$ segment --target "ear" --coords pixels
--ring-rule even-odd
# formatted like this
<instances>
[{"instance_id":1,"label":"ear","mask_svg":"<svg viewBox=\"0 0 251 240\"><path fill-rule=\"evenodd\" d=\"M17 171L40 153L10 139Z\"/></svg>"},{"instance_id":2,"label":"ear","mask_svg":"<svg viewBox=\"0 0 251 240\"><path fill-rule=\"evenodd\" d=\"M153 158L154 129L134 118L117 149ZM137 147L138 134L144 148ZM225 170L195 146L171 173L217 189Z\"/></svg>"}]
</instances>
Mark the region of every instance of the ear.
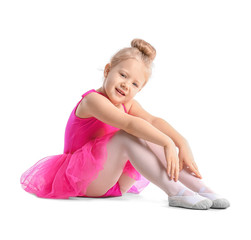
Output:
<instances>
[{"instance_id":1,"label":"ear","mask_svg":"<svg viewBox=\"0 0 251 240\"><path fill-rule=\"evenodd\" d=\"M111 67L110 63L106 64L104 71L104 77L106 78L109 72Z\"/></svg>"}]
</instances>

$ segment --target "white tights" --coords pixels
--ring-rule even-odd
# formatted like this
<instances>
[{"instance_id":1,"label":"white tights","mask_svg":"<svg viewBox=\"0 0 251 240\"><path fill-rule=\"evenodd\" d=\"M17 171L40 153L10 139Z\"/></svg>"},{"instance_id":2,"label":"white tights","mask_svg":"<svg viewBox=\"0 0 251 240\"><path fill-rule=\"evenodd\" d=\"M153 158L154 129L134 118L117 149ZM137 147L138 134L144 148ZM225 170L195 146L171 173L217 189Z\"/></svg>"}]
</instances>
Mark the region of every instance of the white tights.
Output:
<instances>
[{"instance_id":1,"label":"white tights","mask_svg":"<svg viewBox=\"0 0 251 240\"><path fill-rule=\"evenodd\" d=\"M98 177L87 187L86 196L100 196L106 193L118 180L122 194L128 191L135 182L135 180L124 174L122 174L124 167L128 159L137 171L154 184L164 191L169 196L175 196L182 190L186 189L183 195L195 195L194 191L197 192L206 185L201 180L190 174L186 170L182 170L179 175L179 181L175 182L174 180L170 181L166 169L166 162L163 147L136 137L120 129L110 140L107 145L107 159L104 166L104 169L100 171Z\"/></svg>"}]
</instances>

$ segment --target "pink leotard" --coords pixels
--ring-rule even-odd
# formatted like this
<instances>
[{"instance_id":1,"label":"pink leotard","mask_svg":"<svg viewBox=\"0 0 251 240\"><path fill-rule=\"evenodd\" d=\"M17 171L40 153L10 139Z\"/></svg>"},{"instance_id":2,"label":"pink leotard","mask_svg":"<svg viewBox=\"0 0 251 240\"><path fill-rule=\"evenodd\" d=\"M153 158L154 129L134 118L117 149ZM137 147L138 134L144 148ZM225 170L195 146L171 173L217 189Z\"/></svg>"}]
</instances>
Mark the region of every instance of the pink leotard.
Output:
<instances>
[{"instance_id":1,"label":"pink leotard","mask_svg":"<svg viewBox=\"0 0 251 240\"><path fill-rule=\"evenodd\" d=\"M70 115L65 129L64 148L64 153L45 157L40 160L21 175L20 182L24 190L30 193L36 194L38 197L49 198L65 198L81 196L85 197L86 190L88 186L98 175L99 171L103 169L104 162L106 161L106 145L109 140L119 129L104 123L93 117L87 118L83 118L77 117L75 113L78 105L85 96L93 92L103 94L93 89L83 94L81 99L74 108ZM129 160L128 160L123 170L124 173L137 181L128 192L138 194L149 184L149 181L140 174L131 164ZM104 194L98 197L121 196L121 194L118 182ZM127 113L125 106L123 105L125 112Z\"/></svg>"}]
</instances>

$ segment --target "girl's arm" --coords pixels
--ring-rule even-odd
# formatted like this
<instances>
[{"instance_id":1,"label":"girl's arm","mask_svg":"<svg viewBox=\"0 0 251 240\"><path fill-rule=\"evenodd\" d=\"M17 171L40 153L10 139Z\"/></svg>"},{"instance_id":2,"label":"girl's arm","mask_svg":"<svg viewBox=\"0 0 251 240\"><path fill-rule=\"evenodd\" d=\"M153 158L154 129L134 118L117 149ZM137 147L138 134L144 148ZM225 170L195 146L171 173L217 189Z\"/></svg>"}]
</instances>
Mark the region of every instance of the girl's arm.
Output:
<instances>
[{"instance_id":1,"label":"girl's arm","mask_svg":"<svg viewBox=\"0 0 251 240\"><path fill-rule=\"evenodd\" d=\"M152 122L152 125L170 137L178 148L180 148L184 145L187 144L187 140L176 130L167 122L164 119L156 117Z\"/></svg>"},{"instance_id":2,"label":"girl's arm","mask_svg":"<svg viewBox=\"0 0 251 240\"><path fill-rule=\"evenodd\" d=\"M91 115L101 121L107 124L123 130L135 136L162 146L164 147L167 146L174 145L174 144L170 137L163 133L155 127L145 120L139 117L133 116L124 112L123 112L116 107L105 97L97 93L92 93L85 96L83 104L86 111Z\"/></svg>"},{"instance_id":3,"label":"girl's arm","mask_svg":"<svg viewBox=\"0 0 251 240\"><path fill-rule=\"evenodd\" d=\"M174 129L171 125L161 118L153 116L143 109L139 103L135 100L132 100L131 109L130 107L129 114L140 117L151 123L154 127L158 129L162 132L170 137L178 148L179 148L179 164L180 170L182 170L184 164L188 166L189 168L197 177L202 178L200 174L197 166L195 162L190 148L188 143L186 139Z\"/></svg>"},{"instance_id":4,"label":"girl's arm","mask_svg":"<svg viewBox=\"0 0 251 240\"><path fill-rule=\"evenodd\" d=\"M145 110L143 108L134 98L132 101L132 103L129 112L130 116L131 115L145 119L147 121L162 132L171 138L177 147L179 148L185 144L187 144L187 142L185 138L179 133L168 123L163 119L152 115Z\"/></svg>"}]
</instances>

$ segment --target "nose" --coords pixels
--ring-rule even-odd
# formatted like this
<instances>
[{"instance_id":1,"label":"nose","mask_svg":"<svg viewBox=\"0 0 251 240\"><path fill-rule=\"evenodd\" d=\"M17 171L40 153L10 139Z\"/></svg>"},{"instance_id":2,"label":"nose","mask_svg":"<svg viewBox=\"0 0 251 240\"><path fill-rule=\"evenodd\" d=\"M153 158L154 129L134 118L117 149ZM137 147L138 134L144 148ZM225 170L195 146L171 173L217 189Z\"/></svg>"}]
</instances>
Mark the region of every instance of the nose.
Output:
<instances>
[{"instance_id":1,"label":"nose","mask_svg":"<svg viewBox=\"0 0 251 240\"><path fill-rule=\"evenodd\" d=\"M124 90L128 90L128 88L126 84L127 83L122 83L121 85Z\"/></svg>"}]
</instances>

